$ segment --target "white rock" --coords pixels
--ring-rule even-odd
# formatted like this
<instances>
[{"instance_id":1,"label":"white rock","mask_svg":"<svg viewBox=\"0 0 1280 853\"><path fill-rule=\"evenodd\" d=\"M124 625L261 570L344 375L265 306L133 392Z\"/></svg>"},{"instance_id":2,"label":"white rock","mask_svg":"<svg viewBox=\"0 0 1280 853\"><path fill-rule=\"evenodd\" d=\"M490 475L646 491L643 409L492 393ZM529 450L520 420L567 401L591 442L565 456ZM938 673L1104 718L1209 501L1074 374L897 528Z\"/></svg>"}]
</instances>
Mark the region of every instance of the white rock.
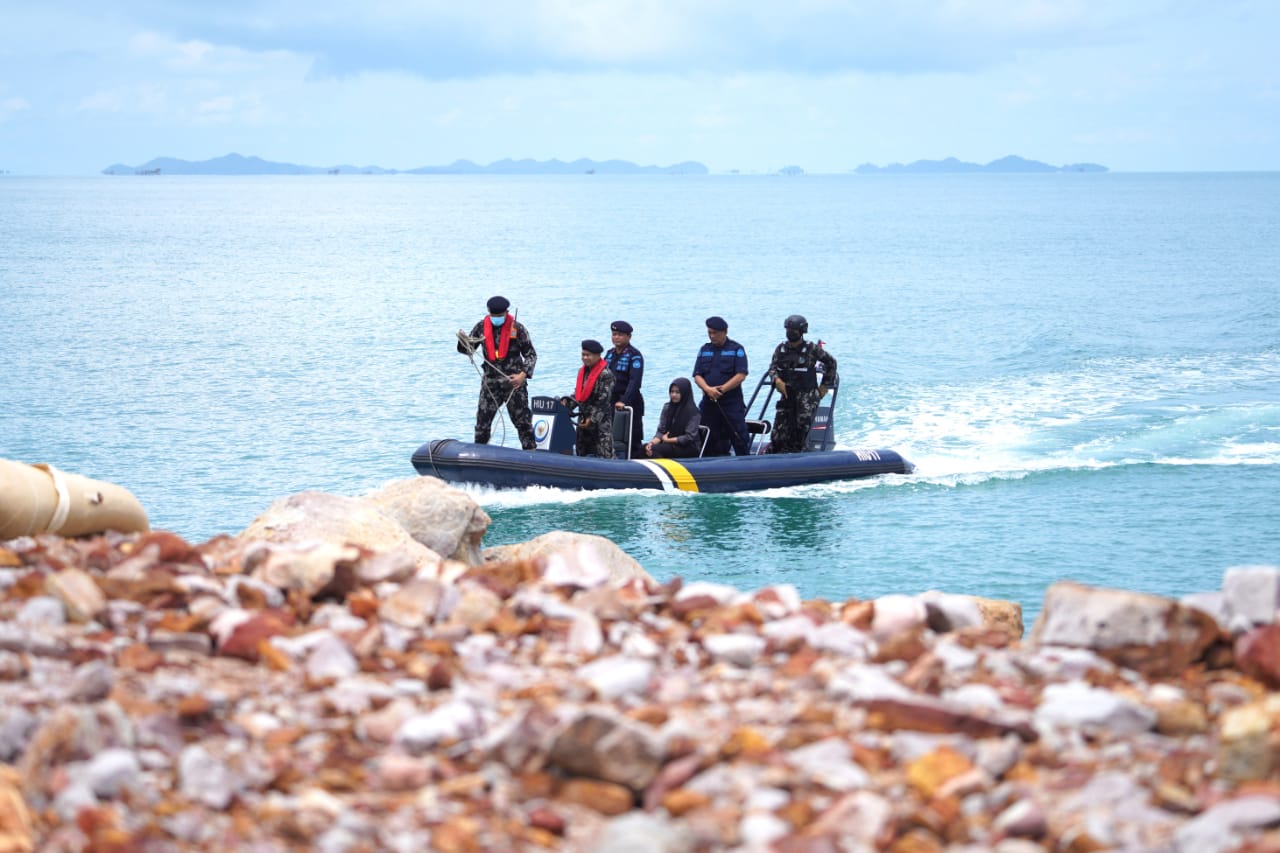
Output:
<instances>
[{"instance_id":1,"label":"white rock","mask_svg":"<svg viewBox=\"0 0 1280 853\"><path fill-rule=\"evenodd\" d=\"M779 643L787 643L800 640L812 645L815 632L815 626L810 618L800 615L796 615L767 622L760 628L762 636Z\"/></svg>"},{"instance_id":2,"label":"white rock","mask_svg":"<svg viewBox=\"0 0 1280 853\"><path fill-rule=\"evenodd\" d=\"M1256 795L1241 797L1219 803L1181 826L1176 832L1174 848L1179 853L1215 853L1235 848L1242 842L1239 832L1280 825L1280 802L1272 797Z\"/></svg>"},{"instance_id":3,"label":"white rock","mask_svg":"<svg viewBox=\"0 0 1280 853\"><path fill-rule=\"evenodd\" d=\"M941 698L945 701L966 709L994 709L1003 707L1004 703L997 690L990 685L979 683L970 683L951 690L942 691Z\"/></svg>"},{"instance_id":4,"label":"white rock","mask_svg":"<svg viewBox=\"0 0 1280 853\"><path fill-rule=\"evenodd\" d=\"M834 791L844 792L867 787L870 783L870 776L862 767L852 761L850 745L842 739L829 738L796 748L786 755L787 762L814 782Z\"/></svg>"},{"instance_id":5,"label":"white rock","mask_svg":"<svg viewBox=\"0 0 1280 853\"><path fill-rule=\"evenodd\" d=\"M912 697L912 692L878 666L856 663L839 670L827 684L827 692L835 698L853 702L868 701L878 699L898 699Z\"/></svg>"},{"instance_id":6,"label":"white rock","mask_svg":"<svg viewBox=\"0 0 1280 853\"><path fill-rule=\"evenodd\" d=\"M618 655L598 659L579 668L578 676L589 684L601 699L610 700L629 694L641 694L648 690L654 671L654 663L649 660L639 660Z\"/></svg>"},{"instance_id":7,"label":"white rock","mask_svg":"<svg viewBox=\"0 0 1280 853\"><path fill-rule=\"evenodd\" d=\"M395 735L395 742L410 752L418 753L431 749L442 742L474 738L483 732L485 726L478 712L470 703L454 699L426 714L420 714L410 717L401 724Z\"/></svg>"},{"instance_id":8,"label":"white rock","mask_svg":"<svg viewBox=\"0 0 1280 853\"><path fill-rule=\"evenodd\" d=\"M776 840L785 836L792 832L789 824L776 816L768 813L760 813L756 812L745 815L740 824L741 841L747 850L765 850Z\"/></svg>"},{"instance_id":9,"label":"white rock","mask_svg":"<svg viewBox=\"0 0 1280 853\"><path fill-rule=\"evenodd\" d=\"M103 661L95 660L81 665L73 672L67 695L72 701L89 702L96 702L106 698L110 694L115 682L115 672L113 667Z\"/></svg>"},{"instance_id":10,"label":"white rock","mask_svg":"<svg viewBox=\"0 0 1280 853\"><path fill-rule=\"evenodd\" d=\"M697 581L685 585L678 591L675 597L675 601L682 601L703 596L708 596L717 602L721 606L732 603L743 597L742 593L732 586L704 581Z\"/></svg>"},{"instance_id":11,"label":"white rock","mask_svg":"<svg viewBox=\"0 0 1280 853\"><path fill-rule=\"evenodd\" d=\"M870 639L864 632L843 623L834 622L824 624L815 628L809 640L814 649L831 653L856 660L866 660L869 655Z\"/></svg>"},{"instance_id":12,"label":"white rock","mask_svg":"<svg viewBox=\"0 0 1280 853\"><path fill-rule=\"evenodd\" d=\"M1043 690L1041 703L1034 714L1036 726L1096 726L1121 734L1137 734L1148 731L1155 726L1156 716L1154 711L1123 698L1111 691L1090 686L1082 682L1072 682L1065 684L1051 684Z\"/></svg>"},{"instance_id":13,"label":"white rock","mask_svg":"<svg viewBox=\"0 0 1280 853\"><path fill-rule=\"evenodd\" d=\"M652 813L634 811L626 813L607 822L589 848L584 848L590 853L681 853L697 849L697 837L686 821L674 821L667 817L664 810Z\"/></svg>"},{"instance_id":14,"label":"white rock","mask_svg":"<svg viewBox=\"0 0 1280 853\"><path fill-rule=\"evenodd\" d=\"M73 781L60 791L54 799L53 808L63 822L72 823L82 808L93 808L99 806L99 801L88 784L83 781ZM15 847L10 849L20 850L33 848Z\"/></svg>"},{"instance_id":15,"label":"white rock","mask_svg":"<svg viewBox=\"0 0 1280 853\"><path fill-rule=\"evenodd\" d=\"M885 637L923 626L927 623L927 609L925 603L916 597L897 594L893 594L874 599L874 614L871 628L873 634L879 637Z\"/></svg>"},{"instance_id":16,"label":"white rock","mask_svg":"<svg viewBox=\"0 0 1280 853\"><path fill-rule=\"evenodd\" d=\"M354 544L378 553L397 551L404 553L419 567L434 566L441 561L440 555L413 538L401 524L370 501L316 492L304 492L276 500L239 535L241 540L280 543L272 546L272 561L280 561L271 569L273 577L292 583L303 583L311 587L325 578L324 560L330 560L329 573L332 577L333 561L345 560L349 554L348 547ZM331 546L308 553L303 546L318 542Z\"/></svg>"},{"instance_id":17,"label":"white rock","mask_svg":"<svg viewBox=\"0 0 1280 853\"><path fill-rule=\"evenodd\" d=\"M703 645L713 660L727 662L740 667L750 667L758 661L765 648L766 642L763 638L749 634L734 633L709 635L703 638Z\"/></svg>"},{"instance_id":18,"label":"white rock","mask_svg":"<svg viewBox=\"0 0 1280 853\"><path fill-rule=\"evenodd\" d=\"M306 664L306 671L309 678L315 681L344 678L359 672L359 663L343 641L336 636L330 635L314 647L308 656Z\"/></svg>"},{"instance_id":19,"label":"white rock","mask_svg":"<svg viewBox=\"0 0 1280 853\"><path fill-rule=\"evenodd\" d=\"M774 787L761 787L749 792L744 807L748 811L774 811L788 804L792 798L788 791Z\"/></svg>"},{"instance_id":20,"label":"white rock","mask_svg":"<svg viewBox=\"0 0 1280 853\"><path fill-rule=\"evenodd\" d=\"M193 744L183 749L178 761L178 773L180 793L185 797L218 810L226 810L239 788L239 784L233 774L223 762L212 755L201 745Z\"/></svg>"},{"instance_id":21,"label":"white rock","mask_svg":"<svg viewBox=\"0 0 1280 853\"><path fill-rule=\"evenodd\" d=\"M96 755L85 768L85 781L96 796L105 799L115 798L122 790L136 787L141 779L141 767L137 758L131 750L120 748L109 748Z\"/></svg>"},{"instance_id":22,"label":"white rock","mask_svg":"<svg viewBox=\"0 0 1280 853\"><path fill-rule=\"evenodd\" d=\"M545 560L544 584L551 586L564 586L590 588L606 582L618 584L635 579L650 583L654 582L651 576L631 557L609 539L599 536L561 531L551 531L525 543L486 549L484 553L485 560Z\"/></svg>"},{"instance_id":23,"label":"white rock","mask_svg":"<svg viewBox=\"0 0 1280 853\"><path fill-rule=\"evenodd\" d=\"M1223 593L1226 598L1229 611L1234 615L1245 616L1252 624L1266 624L1275 621L1277 609L1280 605L1280 567L1271 565L1248 565L1229 568L1224 574Z\"/></svg>"},{"instance_id":24,"label":"white rock","mask_svg":"<svg viewBox=\"0 0 1280 853\"><path fill-rule=\"evenodd\" d=\"M1223 630L1228 630L1232 619L1232 612L1226 594L1220 591L1201 592L1184 595L1178 602L1184 606L1192 607L1205 612L1212 616Z\"/></svg>"},{"instance_id":25,"label":"white rock","mask_svg":"<svg viewBox=\"0 0 1280 853\"><path fill-rule=\"evenodd\" d=\"M468 494L447 484L435 477L421 476L392 482L364 498L400 524L412 537L435 553L469 564L478 564L480 560L480 544L491 518Z\"/></svg>"},{"instance_id":26,"label":"white rock","mask_svg":"<svg viewBox=\"0 0 1280 853\"><path fill-rule=\"evenodd\" d=\"M586 657L592 657L600 653L603 647L604 639L599 620L593 614L584 611L577 614L571 623L567 640L568 652Z\"/></svg>"},{"instance_id":27,"label":"white rock","mask_svg":"<svg viewBox=\"0 0 1280 853\"><path fill-rule=\"evenodd\" d=\"M270 638L268 642L294 659L300 659L309 654L320 645L337 638L333 631L326 629L322 629L309 632L292 637L278 636Z\"/></svg>"},{"instance_id":28,"label":"white rock","mask_svg":"<svg viewBox=\"0 0 1280 853\"><path fill-rule=\"evenodd\" d=\"M618 645L623 655L630 658L637 658L653 660L658 658L661 653L661 648L652 638L639 631L631 631L626 633Z\"/></svg>"},{"instance_id":29,"label":"white rock","mask_svg":"<svg viewBox=\"0 0 1280 853\"><path fill-rule=\"evenodd\" d=\"M63 625L67 622L66 609L61 599L51 596L36 596L27 600L15 616L17 624L27 628L54 627Z\"/></svg>"},{"instance_id":30,"label":"white rock","mask_svg":"<svg viewBox=\"0 0 1280 853\"><path fill-rule=\"evenodd\" d=\"M955 642L947 636L938 641L933 649L934 655L942 661L947 672L960 675L969 673L977 664L981 658L980 654Z\"/></svg>"}]
</instances>

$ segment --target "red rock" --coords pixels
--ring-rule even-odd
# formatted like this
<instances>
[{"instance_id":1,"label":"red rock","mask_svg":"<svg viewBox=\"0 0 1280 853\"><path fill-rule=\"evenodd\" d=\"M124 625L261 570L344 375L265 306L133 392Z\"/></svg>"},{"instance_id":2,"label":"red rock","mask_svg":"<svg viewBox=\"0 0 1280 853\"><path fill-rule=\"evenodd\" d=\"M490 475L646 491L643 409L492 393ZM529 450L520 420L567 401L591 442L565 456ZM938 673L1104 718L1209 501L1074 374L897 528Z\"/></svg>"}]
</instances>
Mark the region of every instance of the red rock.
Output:
<instances>
[{"instance_id":1,"label":"red rock","mask_svg":"<svg viewBox=\"0 0 1280 853\"><path fill-rule=\"evenodd\" d=\"M945 784L952 779L970 771L974 766L967 757L950 747L944 745L912 761L906 768L907 781L927 799L931 797Z\"/></svg>"},{"instance_id":2,"label":"red rock","mask_svg":"<svg viewBox=\"0 0 1280 853\"><path fill-rule=\"evenodd\" d=\"M940 733L961 733L976 737L991 737L1014 732L1025 741L1035 741L1038 735L1028 721L999 715L956 709L924 696L911 699L878 699L863 703L869 712L868 725L886 731L901 729Z\"/></svg>"},{"instance_id":3,"label":"red rock","mask_svg":"<svg viewBox=\"0 0 1280 853\"><path fill-rule=\"evenodd\" d=\"M152 672L164 663L164 656L150 649L145 643L134 643L121 651L117 659L117 666L123 669L130 669L141 672Z\"/></svg>"},{"instance_id":4,"label":"red rock","mask_svg":"<svg viewBox=\"0 0 1280 853\"><path fill-rule=\"evenodd\" d=\"M180 536L169 531L153 530L140 535L132 547L132 553L140 553L148 548L154 548L158 561L170 563L190 563L203 566L202 558L196 548ZM121 551L125 550L123 545Z\"/></svg>"},{"instance_id":5,"label":"red rock","mask_svg":"<svg viewBox=\"0 0 1280 853\"><path fill-rule=\"evenodd\" d=\"M634 807L634 795L627 787L614 783L594 779L574 778L566 781L560 785L557 794L560 799L590 808L602 814L612 816L625 813Z\"/></svg>"},{"instance_id":6,"label":"red rock","mask_svg":"<svg viewBox=\"0 0 1280 853\"><path fill-rule=\"evenodd\" d=\"M1235 643L1235 656L1236 664L1241 671L1273 688L1280 688L1280 623L1273 623L1252 630L1238 638Z\"/></svg>"},{"instance_id":7,"label":"red rock","mask_svg":"<svg viewBox=\"0 0 1280 853\"><path fill-rule=\"evenodd\" d=\"M813 836L806 833L789 835L775 841L771 847L772 853L840 853L841 848L835 839L830 835Z\"/></svg>"},{"instance_id":8,"label":"red rock","mask_svg":"<svg viewBox=\"0 0 1280 853\"><path fill-rule=\"evenodd\" d=\"M651 811L659 806L667 793L682 786L702 769L703 763L701 756L694 754L689 754L668 762L662 769L645 792L644 805L646 810Z\"/></svg>"},{"instance_id":9,"label":"red rock","mask_svg":"<svg viewBox=\"0 0 1280 853\"><path fill-rule=\"evenodd\" d=\"M563 836L566 826L566 821L559 813L548 807L536 807L528 814L528 821L530 826L549 832L557 836Z\"/></svg>"},{"instance_id":10,"label":"red rock","mask_svg":"<svg viewBox=\"0 0 1280 853\"><path fill-rule=\"evenodd\" d=\"M711 800L709 796L700 792L694 791L685 788L681 788L669 792L661 798L661 804L672 816L679 817L692 810L702 808L710 804Z\"/></svg>"},{"instance_id":11,"label":"red rock","mask_svg":"<svg viewBox=\"0 0 1280 853\"><path fill-rule=\"evenodd\" d=\"M285 634L289 631L293 621L291 614L284 611L262 611L236 626L227 639L218 649L220 654L257 662L260 657L259 645L262 641Z\"/></svg>"}]
</instances>

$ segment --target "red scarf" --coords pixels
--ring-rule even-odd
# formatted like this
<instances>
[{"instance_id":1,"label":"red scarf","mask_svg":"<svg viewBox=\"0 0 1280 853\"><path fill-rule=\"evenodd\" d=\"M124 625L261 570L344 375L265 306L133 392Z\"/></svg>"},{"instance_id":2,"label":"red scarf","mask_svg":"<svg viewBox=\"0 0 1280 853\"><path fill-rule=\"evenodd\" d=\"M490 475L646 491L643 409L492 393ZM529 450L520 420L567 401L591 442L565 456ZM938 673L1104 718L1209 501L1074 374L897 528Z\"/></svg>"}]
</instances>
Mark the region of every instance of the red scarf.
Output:
<instances>
[{"instance_id":1,"label":"red scarf","mask_svg":"<svg viewBox=\"0 0 1280 853\"><path fill-rule=\"evenodd\" d=\"M575 399L580 403L586 402L594 389L597 379L607 365L605 360L601 358L588 374L585 364L579 371L575 391Z\"/></svg>"},{"instance_id":2,"label":"red scarf","mask_svg":"<svg viewBox=\"0 0 1280 853\"><path fill-rule=\"evenodd\" d=\"M508 317L501 327L500 340L495 348L493 323L487 317L482 321L483 327L486 356L490 361L499 361L506 358L511 340L514 336L514 320Z\"/></svg>"}]
</instances>

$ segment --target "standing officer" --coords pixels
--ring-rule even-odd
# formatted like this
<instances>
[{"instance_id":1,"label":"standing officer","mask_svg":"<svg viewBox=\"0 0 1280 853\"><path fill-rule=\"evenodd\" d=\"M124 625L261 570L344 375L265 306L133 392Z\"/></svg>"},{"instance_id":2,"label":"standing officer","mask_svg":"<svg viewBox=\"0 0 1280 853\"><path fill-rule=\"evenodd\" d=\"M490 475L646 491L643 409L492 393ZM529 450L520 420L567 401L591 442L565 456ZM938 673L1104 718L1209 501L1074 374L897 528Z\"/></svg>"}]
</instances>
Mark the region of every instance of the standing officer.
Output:
<instances>
[{"instance_id":1,"label":"standing officer","mask_svg":"<svg viewBox=\"0 0 1280 853\"><path fill-rule=\"evenodd\" d=\"M458 329L458 351L471 357L482 343L483 349L482 379L476 416L475 439L476 444L487 444L490 439L492 421L499 408L505 404L512 424L517 430L522 448L526 450L536 449L527 385L536 365L537 356L526 327L508 314L509 300L501 296L494 296L486 302L489 315L477 323L468 335Z\"/></svg>"},{"instance_id":2,"label":"standing officer","mask_svg":"<svg viewBox=\"0 0 1280 853\"><path fill-rule=\"evenodd\" d=\"M619 320L611 323L611 338L613 346L604 356L614 380L611 400L616 411L620 411L628 405L632 408L630 447L630 458L634 459L643 457L643 431L644 399L641 393L641 386L644 366L642 353L630 344L633 327L627 321Z\"/></svg>"},{"instance_id":3,"label":"standing officer","mask_svg":"<svg viewBox=\"0 0 1280 853\"><path fill-rule=\"evenodd\" d=\"M727 337L727 321L718 316L711 316L705 321L709 343L704 345L699 352L693 373L694 380L704 394L699 406L702 424L709 428L709 437L704 456L728 455L730 446L736 455L748 455L750 443L746 423L746 409L741 386L748 373L747 357L743 346Z\"/></svg>"},{"instance_id":4,"label":"standing officer","mask_svg":"<svg viewBox=\"0 0 1280 853\"><path fill-rule=\"evenodd\" d=\"M576 456L595 456L608 459L614 458L613 427L613 406L610 402L614 378L602 356L603 346L597 341L588 339L581 342L581 356L583 366L579 369L573 397L560 398L562 403L571 408L578 407L578 419L576 445Z\"/></svg>"},{"instance_id":5,"label":"standing officer","mask_svg":"<svg viewBox=\"0 0 1280 853\"><path fill-rule=\"evenodd\" d=\"M786 340L778 345L773 354L767 376L780 395L776 406L770 453L795 453L803 450L820 401L838 383L836 359L826 352L821 342L806 341L804 335L808 329L807 319L800 315L790 315L784 322ZM822 368L819 382L819 364Z\"/></svg>"}]
</instances>

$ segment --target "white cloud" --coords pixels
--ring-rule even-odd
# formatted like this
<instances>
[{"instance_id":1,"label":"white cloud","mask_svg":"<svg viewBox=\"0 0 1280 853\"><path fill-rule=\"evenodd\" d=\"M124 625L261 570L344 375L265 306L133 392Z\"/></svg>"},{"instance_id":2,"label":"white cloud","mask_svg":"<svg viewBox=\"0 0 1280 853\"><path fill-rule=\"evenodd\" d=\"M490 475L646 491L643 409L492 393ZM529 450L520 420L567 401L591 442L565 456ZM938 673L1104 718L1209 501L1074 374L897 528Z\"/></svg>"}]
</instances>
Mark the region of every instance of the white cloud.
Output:
<instances>
[{"instance_id":1,"label":"white cloud","mask_svg":"<svg viewBox=\"0 0 1280 853\"><path fill-rule=\"evenodd\" d=\"M23 97L13 96L0 101L0 122L4 122L8 120L18 113L31 109L31 104Z\"/></svg>"},{"instance_id":2,"label":"white cloud","mask_svg":"<svg viewBox=\"0 0 1280 853\"><path fill-rule=\"evenodd\" d=\"M233 111L235 104L234 98L225 95L201 101L197 106L197 113L203 116L225 116L229 114Z\"/></svg>"},{"instance_id":3,"label":"white cloud","mask_svg":"<svg viewBox=\"0 0 1280 853\"><path fill-rule=\"evenodd\" d=\"M120 90L104 90L92 94L82 99L77 106L78 110L87 112L116 113L123 111L126 100L125 94Z\"/></svg>"}]
</instances>

